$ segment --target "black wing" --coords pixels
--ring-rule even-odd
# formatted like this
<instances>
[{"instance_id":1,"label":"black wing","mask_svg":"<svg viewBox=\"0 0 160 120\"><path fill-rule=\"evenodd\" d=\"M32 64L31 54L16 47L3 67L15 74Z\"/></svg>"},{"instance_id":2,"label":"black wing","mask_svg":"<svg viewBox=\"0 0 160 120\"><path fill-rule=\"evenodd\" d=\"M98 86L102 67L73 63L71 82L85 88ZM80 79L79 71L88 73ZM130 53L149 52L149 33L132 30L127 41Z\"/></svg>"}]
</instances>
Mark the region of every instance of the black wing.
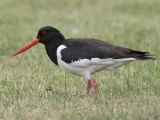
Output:
<instances>
[{"instance_id":1,"label":"black wing","mask_svg":"<svg viewBox=\"0 0 160 120\"><path fill-rule=\"evenodd\" d=\"M107 58L119 59L124 58L135 58L138 60L150 59L154 59L153 57L149 57L149 56L153 56L147 52L143 52L130 49L113 45L100 40L95 39L91 39L87 38L85 39L65 39L67 40L63 43L67 48L62 50L61 52L62 56L62 60L66 62L66 63L70 63L74 61L76 61L80 59L85 59L98 58L102 59Z\"/></svg>"}]
</instances>

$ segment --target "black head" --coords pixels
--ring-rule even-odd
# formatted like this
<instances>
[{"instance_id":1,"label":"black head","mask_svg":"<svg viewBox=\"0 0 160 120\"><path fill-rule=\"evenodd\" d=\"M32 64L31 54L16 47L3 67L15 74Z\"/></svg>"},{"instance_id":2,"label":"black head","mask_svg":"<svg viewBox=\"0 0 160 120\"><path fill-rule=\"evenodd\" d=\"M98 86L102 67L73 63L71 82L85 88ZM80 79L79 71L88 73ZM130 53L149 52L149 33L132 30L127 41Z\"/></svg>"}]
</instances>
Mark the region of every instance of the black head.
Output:
<instances>
[{"instance_id":1,"label":"black head","mask_svg":"<svg viewBox=\"0 0 160 120\"><path fill-rule=\"evenodd\" d=\"M37 39L39 39L39 42L45 44L46 45L51 43L52 42L64 41L65 40L64 36L60 33L60 31L55 28L51 26L44 26L46 27L41 27L43 28L39 29L37 36Z\"/></svg>"},{"instance_id":2,"label":"black head","mask_svg":"<svg viewBox=\"0 0 160 120\"><path fill-rule=\"evenodd\" d=\"M34 39L29 43L14 53L13 56L15 56L25 51L35 45L39 43L43 43L46 47L46 49L52 50L52 49L57 47L63 43L65 39L64 37L60 32L60 31L55 28L54 28L50 26L46 26L42 28L39 30L39 31L36 39ZM51 46L51 48L49 47L47 46Z\"/></svg>"}]
</instances>

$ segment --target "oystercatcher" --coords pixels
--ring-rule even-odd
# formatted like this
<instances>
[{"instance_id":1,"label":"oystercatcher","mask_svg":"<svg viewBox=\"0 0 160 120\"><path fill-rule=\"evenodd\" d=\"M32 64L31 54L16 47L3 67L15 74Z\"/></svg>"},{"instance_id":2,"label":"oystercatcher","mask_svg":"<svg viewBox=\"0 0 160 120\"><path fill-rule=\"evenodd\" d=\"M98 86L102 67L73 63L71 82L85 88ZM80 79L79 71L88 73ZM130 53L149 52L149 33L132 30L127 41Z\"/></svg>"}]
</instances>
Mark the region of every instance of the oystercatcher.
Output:
<instances>
[{"instance_id":1,"label":"oystercatcher","mask_svg":"<svg viewBox=\"0 0 160 120\"><path fill-rule=\"evenodd\" d=\"M78 39L73 38L69 39L65 39L65 38L61 33L60 31L55 28L51 26L46 26L42 28L38 31L38 33L37 38L36 38L29 43L13 54L13 56L15 56L21 53L35 45L39 43L45 44L45 48L47 53L49 57L55 64L72 73L77 75L82 76L88 79L88 84L87 82L86 91L88 95L92 86L94 90L94 96L97 97L97 85L96 81L92 76L93 73L103 70L114 70L121 66L125 65L133 61L138 60L146 60L150 59L153 60L155 59L152 54L151 54L147 52L143 52L123 47L113 45L100 40L90 38Z\"/></svg>"}]
</instances>

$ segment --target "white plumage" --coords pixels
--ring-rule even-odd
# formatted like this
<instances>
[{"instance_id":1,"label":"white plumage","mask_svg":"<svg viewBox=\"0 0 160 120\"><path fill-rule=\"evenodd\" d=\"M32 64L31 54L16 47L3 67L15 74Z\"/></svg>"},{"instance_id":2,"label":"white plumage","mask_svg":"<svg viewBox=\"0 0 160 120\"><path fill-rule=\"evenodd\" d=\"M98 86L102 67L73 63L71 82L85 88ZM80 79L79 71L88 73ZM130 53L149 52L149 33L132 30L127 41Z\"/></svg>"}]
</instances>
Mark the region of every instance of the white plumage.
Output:
<instances>
[{"instance_id":1,"label":"white plumage","mask_svg":"<svg viewBox=\"0 0 160 120\"><path fill-rule=\"evenodd\" d=\"M129 58L115 59L109 58L105 59L95 58L91 58L91 60L89 59L79 59L78 61L74 61L74 62L67 64L69 63L64 62L61 58L62 58L61 51L61 50L66 49L68 48L64 45L60 45L57 49L57 57L58 65L65 69L66 70L74 74L86 77L87 79L91 77L91 74L101 70L114 70L121 66L125 65L137 59L133 58Z\"/></svg>"},{"instance_id":2,"label":"white plumage","mask_svg":"<svg viewBox=\"0 0 160 120\"><path fill-rule=\"evenodd\" d=\"M93 87L94 91L94 95L96 99L98 95L97 85L96 80L90 75L92 74L99 71L104 70L114 70L121 66L125 65L135 60L155 60L154 55L151 54L147 52L144 52L123 47L113 45L97 39L88 38L78 39L77 38L65 39L63 35L60 32L60 31L55 28L51 26L45 26L38 31L37 38L36 38L26 45L19 50L14 53L13 56L15 56L21 53L35 45L39 43L43 43L45 45L46 51L49 57L55 64L60 66L71 73L86 77L88 80L86 88L86 92L88 96L92 87Z\"/></svg>"}]
</instances>

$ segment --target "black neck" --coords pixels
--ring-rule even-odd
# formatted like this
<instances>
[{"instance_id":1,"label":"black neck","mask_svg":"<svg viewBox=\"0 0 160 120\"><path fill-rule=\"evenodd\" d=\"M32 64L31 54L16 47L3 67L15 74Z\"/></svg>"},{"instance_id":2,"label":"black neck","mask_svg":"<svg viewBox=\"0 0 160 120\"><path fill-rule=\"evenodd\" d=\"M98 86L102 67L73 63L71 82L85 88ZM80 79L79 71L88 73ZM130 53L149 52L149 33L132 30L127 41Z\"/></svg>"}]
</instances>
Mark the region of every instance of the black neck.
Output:
<instances>
[{"instance_id":1,"label":"black neck","mask_svg":"<svg viewBox=\"0 0 160 120\"><path fill-rule=\"evenodd\" d=\"M64 40L58 40L58 42L56 43L53 42L53 43L45 45L46 51L50 59L57 65L58 65L57 58L57 48L62 44Z\"/></svg>"}]
</instances>

